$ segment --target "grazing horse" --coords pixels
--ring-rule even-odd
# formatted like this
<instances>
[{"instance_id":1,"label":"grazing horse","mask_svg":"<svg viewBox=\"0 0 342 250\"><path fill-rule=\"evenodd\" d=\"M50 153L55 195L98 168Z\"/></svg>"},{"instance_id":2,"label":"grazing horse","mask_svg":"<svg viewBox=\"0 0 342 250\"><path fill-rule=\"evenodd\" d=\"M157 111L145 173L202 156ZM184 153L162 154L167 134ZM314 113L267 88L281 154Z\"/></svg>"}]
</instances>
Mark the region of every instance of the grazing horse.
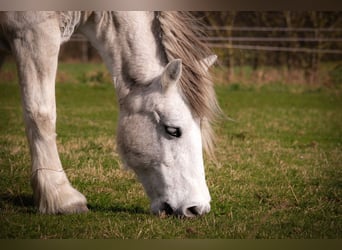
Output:
<instances>
[{"instance_id":1,"label":"grazing horse","mask_svg":"<svg viewBox=\"0 0 342 250\"><path fill-rule=\"evenodd\" d=\"M55 81L59 50L62 43L70 39L71 35L76 32L83 34L99 52L112 76L120 108L117 140L118 150L125 166L133 170L144 188L151 202L151 211L156 214L163 212L180 216L192 217L210 212L210 196L205 178L202 149L212 152L212 133L211 125L219 109L208 70L217 58L198 38L200 30L195 20L191 15L181 12L89 12L74 11L37 12L28 12L0 12L0 46L13 54L17 64L26 132L30 149L32 165L31 183L36 204L40 212L49 214L80 213L88 211L86 199L83 194L72 187L64 171L58 154L56 142L56 118Z\"/></svg>"}]
</instances>

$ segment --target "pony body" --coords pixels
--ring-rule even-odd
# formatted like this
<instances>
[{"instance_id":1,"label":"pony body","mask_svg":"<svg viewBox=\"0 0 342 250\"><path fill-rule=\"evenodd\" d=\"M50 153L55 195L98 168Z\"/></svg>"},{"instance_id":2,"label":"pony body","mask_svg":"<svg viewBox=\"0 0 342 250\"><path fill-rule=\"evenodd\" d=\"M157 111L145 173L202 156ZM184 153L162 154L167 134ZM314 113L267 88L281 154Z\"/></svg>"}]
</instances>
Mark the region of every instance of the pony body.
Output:
<instances>
[{"instance_id":1,"label":"pony body","mask_svg":"<svg viewBox=\"0 0 342 250\"><path fill-rule=\"evenodd\" d=\"M210 122L219 109L208 73L208 68L217 58L208 54L208 49L200 43L185 21L191 21L189 16L174 12L8 12L1 12L0 17L1 28L0 32L1 46L13 53L17 63L26 129L32 160L32 174L31 181L37 206L42 213L75 213L87 211L86 200L84 196L71 186L63 170L59 157L56 144L56 107L54 86L60 45L69 39L72 34L77 31L85 35L98 50L113 78L120 109L117 142L120 154L124 163L135 172L151 201L151 209L153 213L164 212L190 217L207 213L210 209L210 196L205 180L202 147L210 149ZM183 31L176 30L182 26Z\"/></svg>"}]
</instances>

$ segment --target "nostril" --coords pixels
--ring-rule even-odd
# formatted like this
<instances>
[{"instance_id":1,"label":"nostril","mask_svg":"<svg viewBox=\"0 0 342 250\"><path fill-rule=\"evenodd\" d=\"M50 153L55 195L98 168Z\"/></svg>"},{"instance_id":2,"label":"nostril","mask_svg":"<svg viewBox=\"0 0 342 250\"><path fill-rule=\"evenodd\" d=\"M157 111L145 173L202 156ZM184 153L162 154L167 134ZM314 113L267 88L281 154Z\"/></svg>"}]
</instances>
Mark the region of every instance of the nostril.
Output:
<instances>
[{"instance_id":1,"label":"nostril","mask_svg":"<svg viewBox=\"0 0 342 250\"><path fill-rule=\"evenodd\" d=\"M199 215L198 207L197 206L193 206L186 209L192 214L195 215Z\"/></svg>"},{"instance_id":2,"label":"nostril","mask_svg":"<svg viewBox=\"0 0 342 250\"><path fill-rule=\"evenodd\" d=\"M167 215L171 215L175 212L174 211L170 205L168 203L164 202L161 210L164 211Z\"/></svg>"},{"instance_id":3,"label":"nostril","mask_svg":"<svg viewBox=\"0 0 342 250\"><path fill-rule=\"evenodd\" d=\"M205 214L209 212L210 210L210 205L208 204L209 205L204 205L190 206L183 210L183 214L187 217L191 217L200 216Z\"/></svg>"},{"instance_id":4,"label":"nostril","mask_svg":"<svg viewBox=\"0 0 342 250\"><path fill-rule=\"evenodd\" d=\"M185 216L190 217L194 217L202 214L201 211L201 209L197 206L190 206L192 207L188 207L185 211Z\"/></svg>"}]
</instances>

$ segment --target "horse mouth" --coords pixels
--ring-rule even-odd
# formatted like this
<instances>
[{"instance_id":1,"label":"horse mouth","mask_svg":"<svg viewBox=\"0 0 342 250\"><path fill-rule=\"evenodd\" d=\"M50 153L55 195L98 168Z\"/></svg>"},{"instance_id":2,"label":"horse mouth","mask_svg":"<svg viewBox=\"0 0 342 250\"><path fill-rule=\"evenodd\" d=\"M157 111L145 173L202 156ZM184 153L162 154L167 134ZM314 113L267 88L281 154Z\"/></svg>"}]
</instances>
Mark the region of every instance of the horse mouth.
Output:
<instances>
[{"instance_id":1,"label":"horse mouth","mask_svg":"<svg viewBox=\"0 0 342 250\"><path fill-rule=\"evenodd\" d=\"M158 212L159 215L164 216L176 216L180 218L192 218L204 215L210 211L210 207L206 206L196 205L190 206L186 206L182 208L177 209L173 209L169 203L165 202L163 202L160 209Z\"/></svg>"},{"instance_id":2,"label":"horse mouth","mask_svg":"<svg viewBox=\"0 0 342 250\"><path fill-rule=\"evenodd\" d=\"M165 201L162 205L161 211L167 215L173 215L174 213L174 209L166 202Z\"/></svg>"}]
</instances>

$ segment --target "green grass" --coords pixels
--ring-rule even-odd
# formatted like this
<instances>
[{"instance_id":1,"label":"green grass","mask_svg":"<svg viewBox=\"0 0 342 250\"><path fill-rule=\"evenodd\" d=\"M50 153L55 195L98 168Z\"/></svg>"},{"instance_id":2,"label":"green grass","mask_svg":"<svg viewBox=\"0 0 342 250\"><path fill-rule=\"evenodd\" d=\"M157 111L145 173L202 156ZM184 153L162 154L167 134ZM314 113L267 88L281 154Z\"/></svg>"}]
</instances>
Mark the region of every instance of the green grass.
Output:
<instances>
[{"instance_id":1,"label":"green grass","mask_svg":"<svg viewBox=\"0 0 342 250\"><path fill-rule=\"evenodd\" d=\"M79 215L39 215L33 204L30 182L30 158L23 125L18 86L13 65L5 65L0 74L0 238L190 238L342 238L342 97L341 90L279 84L255 85L238 84L217 86L216 90L223 112L233 120L223 120L215 127L218 135L216 152L217 162L206 160L206 178L212 197L212 211L206 216L194 219L180 219L173 217L160 218L149 213L149 202L142 188L131 172L123 170L115 146L115 138L118 109L113 87L103 65L89 64L61 64L56 86L58 117L57 128L60 156L69 179L76 188L86 195L90 209L90 213Z\"/></svg>"}]
</instances>

